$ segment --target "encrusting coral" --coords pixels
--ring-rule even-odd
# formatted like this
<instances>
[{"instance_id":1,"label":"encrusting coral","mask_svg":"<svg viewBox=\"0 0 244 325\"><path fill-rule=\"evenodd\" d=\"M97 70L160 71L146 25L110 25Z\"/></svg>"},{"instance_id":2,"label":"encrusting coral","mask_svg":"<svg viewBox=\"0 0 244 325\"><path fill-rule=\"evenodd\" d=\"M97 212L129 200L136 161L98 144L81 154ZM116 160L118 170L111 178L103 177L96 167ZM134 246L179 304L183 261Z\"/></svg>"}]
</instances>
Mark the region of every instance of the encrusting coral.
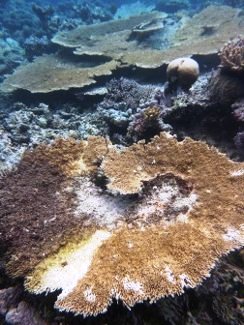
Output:
<instances>
[{"instance_id":1,"label":"encrusting coral","mask_svg":"<svg viewBox=\"0 0 244 325\"><path fill-rule=\"evenodd\" d=\"M244 164L232 162L213 148L209 148L206 144L189 139L179 142L164 132L147 144L142 141L127 148L120 150L101 137L93 137L87 141L59 140L49 146L41 146L25 154L18 167L0 179L1 202L0 217L1 243L5 249L5 268L11 276L24 276L26 288L32 292L37 293L61 290L56 303L57 308L86 316L99 314L107 310L113 299L122 300L125 305L130 306L145 300L153 302L162 297L183 293L184 288L197 286L209 273L221 256L243 245L244 175Z\"/></svg>"}]
</instances>

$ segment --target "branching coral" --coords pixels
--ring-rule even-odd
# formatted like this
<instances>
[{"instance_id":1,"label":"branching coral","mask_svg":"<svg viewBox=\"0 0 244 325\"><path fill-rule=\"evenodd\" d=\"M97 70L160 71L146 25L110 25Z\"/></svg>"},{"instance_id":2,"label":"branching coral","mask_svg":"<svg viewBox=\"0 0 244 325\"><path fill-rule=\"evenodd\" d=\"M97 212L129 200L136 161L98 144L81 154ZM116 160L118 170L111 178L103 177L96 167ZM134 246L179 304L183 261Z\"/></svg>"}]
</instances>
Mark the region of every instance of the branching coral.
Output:
<instances>
[{"instance_id":1,"label":"branching coral","mask_svg":"<svg viewBox=\"0 0 244 325\"><path fill-rule=\"evenodd\" d=\"M221 60L221 64L222 68L228 71L230 71L242 74L244 73L244 37L239 37L230 41L223 47L219 53L220 58Z\"/></svg>"},{"instance_id":2,"label":"branching coral","mask_svg":"<svg viewBox=\"0 0 244 325\"><path fill-rule=\"evenodd\" d=\"M171 127L170 125L164 123L162 118L163 114L163 112L159 106L155 105L152 105L137 113L133 116L133 118L128 127L127 133L127 137L128 139L132 138L133 140L137 141L140 139L147 139L157 134L161 131L168 131L172 128Z\"/></svg>"},{"instance_id":3,"label":"branching coral","mask_svg":"<svg viewBox=\"0 0 244 325\"><path fill-rule=\"evenodd\" d=\"M35 293L62 289L55 306L59 309L85 315L96 315L107 310L113 299L122 300L125 305L132 306L136 303L148 299L151 303L163 297L182 293L186 287L195 287L207 276L220 256L243 245L244 175L244 164L231 162L227 158L205 144L188 139L180 142L166 134L162 134L147 144L141 142L121 151L102 138L92 138L87 142L59 141L51 146L42 146L25 155L18 168L1 178L1 242L6 245L5 262L9 274L26 276L26 288ZM107 178L108 184L101 181Z\"/></svg>"}]
</instances>

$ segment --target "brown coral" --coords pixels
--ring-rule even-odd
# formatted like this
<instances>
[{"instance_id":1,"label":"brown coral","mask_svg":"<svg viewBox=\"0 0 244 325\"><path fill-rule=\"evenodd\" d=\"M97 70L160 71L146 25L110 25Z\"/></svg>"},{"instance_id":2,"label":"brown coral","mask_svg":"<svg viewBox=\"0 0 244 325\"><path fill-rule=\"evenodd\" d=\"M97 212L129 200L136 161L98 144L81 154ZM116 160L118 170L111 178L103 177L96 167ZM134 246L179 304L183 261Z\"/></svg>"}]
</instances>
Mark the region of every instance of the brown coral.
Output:
<instances>
[{"instance_id":1,"label":"brown coral","mask_svg":"<svg viewBox=\"0 0 244 325\"><path fill-rule=\"evenodd\" d=\"M240 36L237 38L232 40L225 44L225 46L220 50L219 54L221 61L221 67L225 70L234 72L242 74L244 73L244 38Z\"/></svg>"},{"instance_id":2,"label":"brown coral","mask_svg":"<svg viewBox=\"0 0 244 325\"><path fill-rule=\"evenodd\" d=\"M169 84L175 85L185 90L189 90L189 89L192 85L198 78L200 73L198 64L195 60L185 57L187 58L179 58L175 59L169 63L166 73L167 73L167 77Z\"/></svg>"},{"instance_id":3,"label":"brown coral","mask_svg":"<svg viewBox=\"0 0 244 325\"><path fill-rule=\"evenodd\" d=\"M2 178L1 183L6 185L1 188L4 205L1 205L1 241L8 241L9 247L5 255L8 270L12 274L25 275L29 271L26 281L26 288L35 293L62 289L56 304L58 308L86 315L96 315L106 310L113 298L120 299L127 305L131 306L140 301L148 300L152 302L162 297L182 293L186 287L195 287L207 276L220 256L243 245L244 177L244 164L231 162L216 150L202 143L188 139L180 142L166 134L162 134L147 144L141 142L121 151L101 138L94 138L87 142L60 141L50 147L42 147L26 155L16 171ZM96 171L102 171L109 181L106 190L98 186L94 179ZM10 236L9 227L13 230ZM41 172L45 176L42 181Z\"/></svg>"}]
</instances>

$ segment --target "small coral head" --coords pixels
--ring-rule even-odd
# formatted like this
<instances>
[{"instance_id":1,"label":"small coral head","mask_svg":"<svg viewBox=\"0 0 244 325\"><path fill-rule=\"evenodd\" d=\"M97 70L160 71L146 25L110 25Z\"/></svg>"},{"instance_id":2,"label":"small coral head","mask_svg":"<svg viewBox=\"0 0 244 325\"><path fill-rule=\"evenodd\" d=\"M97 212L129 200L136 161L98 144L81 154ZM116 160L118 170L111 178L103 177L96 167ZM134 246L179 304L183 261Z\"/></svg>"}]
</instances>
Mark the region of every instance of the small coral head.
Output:
<instances>
[{"instance_id":1,"label":"small coral head","mask_svg":"<svg viewBox=\"0 0 244 325\"><path fill-rule=\"evenodd\" d=\"M182 57L184 58L177 58L170 62L167 68L167 78L170 85L174 85L183 89L184 90L189 90L189 89L192 85L198 78L200 72L198 63L194 60L190 58L186 58Z\"/></svg>"},{"instance_id":2,"label":"small coral head","mask_svg":"<svg viewBox=\"0 0 244 325\"><path fill-rule=\"evenodd\" d=\"M144 118L149 121L152 121L158 119L158 118L160 114L160 108L156 106L149 106L144 112Z\"/></svg>"}]
</instances>

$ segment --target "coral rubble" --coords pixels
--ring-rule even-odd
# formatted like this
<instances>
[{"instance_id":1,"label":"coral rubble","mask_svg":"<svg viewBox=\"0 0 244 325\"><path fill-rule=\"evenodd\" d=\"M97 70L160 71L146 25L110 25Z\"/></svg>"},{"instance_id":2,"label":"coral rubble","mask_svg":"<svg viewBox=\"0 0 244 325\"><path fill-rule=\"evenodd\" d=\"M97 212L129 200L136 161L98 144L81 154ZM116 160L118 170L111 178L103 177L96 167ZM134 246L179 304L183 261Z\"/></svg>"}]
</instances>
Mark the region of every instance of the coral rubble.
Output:
<instances>
[{"instance_id":1,"label":"coral rubble","mask_svg":"<svg viewBox=\"0 0 244 325\"><path fill-rule=\"evenodd\" d=\"M39 146L35 150L26 153L16 169L1 177L1 189L5 194L1 199L1 243L5 248L5 268L11 276L26 276L26 288L34 293L53 291L62 289L55 306L59 309L85 315L96 315L105 311L114 299L122 300L128 307L145 300L152 302L166 296L182 293L186 287L194 287L207 277L219 258L230 251L243 245L243 233L242 216L244 196L242 191L244 179L244 165L240 163L233 163L224 156L205 144L188 139L180 143L166 133L154 138L150 143L139 142L126 149L118 150L105 139L93 137L87 141L59 140L51 146Z\"/></svg>"}]
</instances>

